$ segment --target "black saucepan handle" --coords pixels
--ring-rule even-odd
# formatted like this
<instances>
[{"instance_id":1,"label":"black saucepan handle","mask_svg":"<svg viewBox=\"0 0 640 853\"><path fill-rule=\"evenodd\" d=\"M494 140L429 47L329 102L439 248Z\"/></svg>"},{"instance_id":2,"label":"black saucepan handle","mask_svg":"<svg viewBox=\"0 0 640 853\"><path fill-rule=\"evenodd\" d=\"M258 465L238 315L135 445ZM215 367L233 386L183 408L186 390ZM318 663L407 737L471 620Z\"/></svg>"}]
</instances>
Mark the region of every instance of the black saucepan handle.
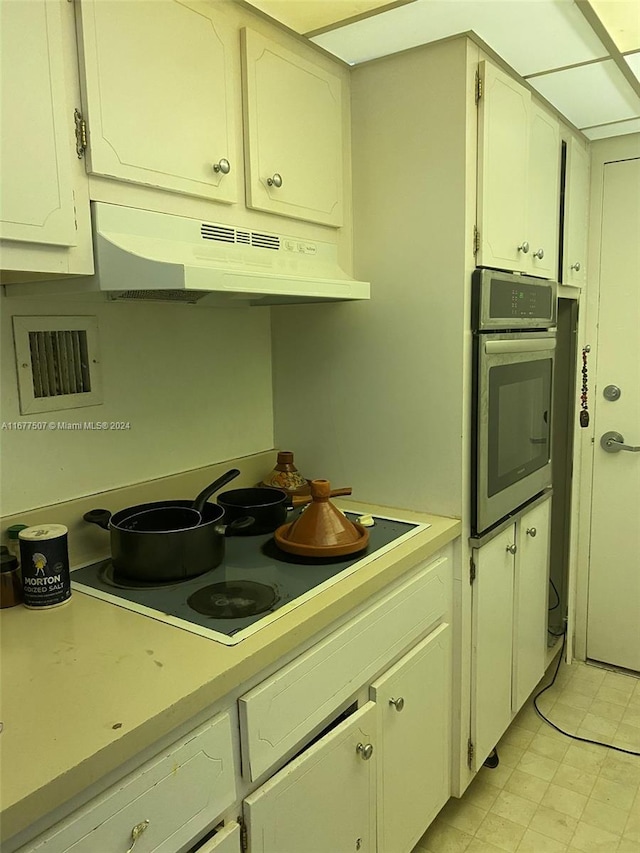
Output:
<instances>
[{"instance_id":1,"label":"black saucepan handle","mask_svg":"<svg viewBox=\"0 0 640 853\"><path fill-rule=\"evenodd\" d=\"M237 477L240 473L239 469L231 469L207 486L194 500L193 505L193 509L202 514L206 502L213 493L218 490Z\"/></svg>"},{"instance_id":2,"label":"black saucepan handle","mask_svg":"<svg viewBox=\"0 0 640 853\"><path fill-rule=\"evenodd\" d=\"M244 516L233 521L228 524L221 524L216 526L216 531L225 536L231 536L236 532L250 527L255 524L255 518L250 516Z\"/></svg>"},{"instance_id":3,"label":"black saucepan handle","mask_svg":"<svg viewBox=\"0 0 640 853\"><path fill-rule=\"evenodd\" d=\"M88 522L95 524L106 530L110 530L109 524L111 517L111 512L105 509L95 509L87 512L83 515L83 519Z\"/></svg>"}]
</instances>

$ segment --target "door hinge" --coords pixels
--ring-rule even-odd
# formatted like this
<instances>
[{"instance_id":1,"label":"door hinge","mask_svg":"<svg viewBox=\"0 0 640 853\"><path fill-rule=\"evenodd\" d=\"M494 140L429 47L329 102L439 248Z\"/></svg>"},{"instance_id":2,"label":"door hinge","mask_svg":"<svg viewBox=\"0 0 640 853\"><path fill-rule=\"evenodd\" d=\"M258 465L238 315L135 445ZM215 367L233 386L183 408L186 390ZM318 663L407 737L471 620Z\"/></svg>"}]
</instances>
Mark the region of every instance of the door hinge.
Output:
<instances>
[{"instance_id":1,"label":"door hinge","mask_svg":"<svg viewBox=\"0 0 640 853\"><path fill-rule=\"evenodd\" d=\"M473 252L474 256L477 255L480 249L480 233L476 225L474 225L473 242Z\"/></svg>"},{"instance_id":2,"label":"door hinge","mask_svg":"<svg viewBox=\"0 0 640 853\"><path fill-rule=\"evenodd\" d=\"M475 79L475 104L478 105L479 101L482 97L483 91L483 83L480 74L479 70L476 70Z\"/></svg>"},{"instance_id":3,"label":"door hinge","mask_svg":"<svg viewBox=\"0 0 640 853\"><path fill-rule=\"evenodd\" d=\"M242 816L238 816L237 819L240 829L240 842L242 853L247 853L248 849L248 837L247 828L244 820Z\"/></svg>"},{"instance_id":4,"label":"door hinge","mask_svg":"<svg viewBox=\"0 0 640 853\"><path fill-rule=\"evenodd\" d=\"M471 585L475 581L477 573L476 565L472 556L470 559L470 569L469 573L470 583Z\"/></svg>"},{"instance_id":5,"label":"door hinge","mask_svg":"<svg viewBox=\"0 0 640 853\"><path fill-rule=\"evenodd\" d=\"M76 108L74 111L75 131L76 143L76 150L78 158L81 159L84 155L87 148L87 130L86 123L80 111Z\"/></svg>"},{"instance_id":6,"label":"door hinge","mask_svg":"<svg viewBox=\"0 0 640 853\"><path fill-rule=\"evenodd\" d=\"M473 767L473 763L475 752L475 748L473 743L471 739L468 739L467 748L467 758L468 766L471 770Z\"/></svg>"}]
</instances>

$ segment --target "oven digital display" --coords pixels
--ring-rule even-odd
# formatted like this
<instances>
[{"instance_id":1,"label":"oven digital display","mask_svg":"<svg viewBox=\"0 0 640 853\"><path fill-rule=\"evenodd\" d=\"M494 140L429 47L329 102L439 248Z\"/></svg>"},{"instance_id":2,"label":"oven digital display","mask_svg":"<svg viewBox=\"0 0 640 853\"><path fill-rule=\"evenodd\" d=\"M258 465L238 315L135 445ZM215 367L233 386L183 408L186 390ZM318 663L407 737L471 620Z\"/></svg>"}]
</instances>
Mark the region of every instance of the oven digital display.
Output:
<instances>
[{"instance_id":1,"label":"oven digital display","mask_svg":"<svg viewBox=\"0 0 640 853\"><path fill-rule=\"evenodd\" d=\"M490 317L495 318L538 318L545 321L552 316L552 289L544 284L538 285L526 283L516 283L492 279L490 290Z\"/></svg>"}]
</instances>

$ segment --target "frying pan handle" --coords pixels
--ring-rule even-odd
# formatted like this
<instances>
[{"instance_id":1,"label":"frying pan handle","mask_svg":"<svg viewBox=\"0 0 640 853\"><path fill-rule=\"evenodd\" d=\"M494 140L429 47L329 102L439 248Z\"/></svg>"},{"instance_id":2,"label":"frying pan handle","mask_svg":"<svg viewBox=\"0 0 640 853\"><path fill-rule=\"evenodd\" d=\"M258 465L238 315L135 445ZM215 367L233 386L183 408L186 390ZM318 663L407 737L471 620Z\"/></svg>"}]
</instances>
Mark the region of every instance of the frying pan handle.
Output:
<instances>
[{"instance_id":1,"label":"frying pan handle","mask_svg":"<svg viewBox=\"0 0 640 853\"><path fill-rule=\"evenodd\" d=\"M88 522L95 524L108 531L110 529L109 524L111 517L110 511L103 509L95 509L87 512L83 515L83 519Z\"/></svg>"},{"instance_id":2,"label":"frying pan handle","mask_svg":"<svg viewBox=\"0 0 640 853\"><path fill-rule=\"evenodd\" d=\"M215 492L237 477L240 473L239 469L231 469L210 484L198 494L193 503L193 507L197 512L202 513L206 502Z\"/></svg>"},{"instance_id":3,"label":"frying pan handle","mask_svg":"<svg viewBox=\"0 0 640 853\"><path fill-rule=\"evenodd\" d=\"M215 530L225 536L233 535L237 531L243 530L254 525L256 518L249 516L238 518L226 525L217 525Z\"/></svg>"}]
</instances>

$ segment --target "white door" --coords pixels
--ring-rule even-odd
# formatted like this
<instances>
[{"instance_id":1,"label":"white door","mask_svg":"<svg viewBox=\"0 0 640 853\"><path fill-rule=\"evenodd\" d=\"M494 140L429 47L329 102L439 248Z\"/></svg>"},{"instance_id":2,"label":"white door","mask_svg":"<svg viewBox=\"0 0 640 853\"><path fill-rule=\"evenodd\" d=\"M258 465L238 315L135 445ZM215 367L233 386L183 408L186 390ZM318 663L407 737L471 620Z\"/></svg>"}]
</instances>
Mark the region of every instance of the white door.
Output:
<instances>
[{"instance_id":1,"label":"white door","mask_svg":"<svg viewBox=\"0 0 640 853\"><path fill-rule=\"evenodd\" d=\"M550 523L551 498L530 510L517 523L517 546L514 603L513 671L512 712L517 713L544 674L546 654L548 603Z\"/></svg>"},{"instance_id":2,"label":"white door","mask_svg":"<svg viewBox=\"0 0 640 853\"><path fill-rule=\"evenodd\" d=\"M600 270L599 324L597 342L597 372L592 390L595 441L592 495L589 591L587 630L587 657L640 672L640 453L621 450L615 453L605 452L600 444L601 436L609 432L618 432L629 446L640 447L640 243L640 158L609 163L604 166L604 176ZM605 388L612 384L621 389L619 399L611 401L603 396Z\"/></svg>"},{"instance_id":3,"label":"white door","mask_svg":"<svg viewBox=\"0 0 640 853\"><path fill-rule=\"evenodd\" d=\"M514 567L515 529L514 524L474 552L476 576L472 589L472 738L475 748L475 761L473 769L480 767L511 722Z\"/></svg>"},{"instance_id":4,"label":"white door","mask_svg":"<svg viewBox=\"0 0 640 853\"><path fill-rule=\"evenodd\" d=\"M249 849L254 853L341 853L375 853L375 771L377 756L375 740L376 708L374 702L368 702L282 769L243 802L249 837Z\"/></svg>"},{"instance_id":5,"label":"white door","mask_svg":"<svg viewBox=\"0 0 640 853\"><path fill-rule=\"evenodd\" d=\"M448 623L440 626L379 678L370 688L377 705L381 740L378 761L378 850L409 853L450 796L450 728L451 630Z\"/></svg>"},{"instance_id":6,"label":"white door","mask_svg":"<svg viewBox=\"0 0 640 853\"><path fill-rule=\"evenodd\" d=\"M558 235L560 167L560 148L559 125L556 119L532 101L530 107L530 136L527 234L530 241L531 274L556 280L558 272Z\"/></svg>"}]
</instances>

